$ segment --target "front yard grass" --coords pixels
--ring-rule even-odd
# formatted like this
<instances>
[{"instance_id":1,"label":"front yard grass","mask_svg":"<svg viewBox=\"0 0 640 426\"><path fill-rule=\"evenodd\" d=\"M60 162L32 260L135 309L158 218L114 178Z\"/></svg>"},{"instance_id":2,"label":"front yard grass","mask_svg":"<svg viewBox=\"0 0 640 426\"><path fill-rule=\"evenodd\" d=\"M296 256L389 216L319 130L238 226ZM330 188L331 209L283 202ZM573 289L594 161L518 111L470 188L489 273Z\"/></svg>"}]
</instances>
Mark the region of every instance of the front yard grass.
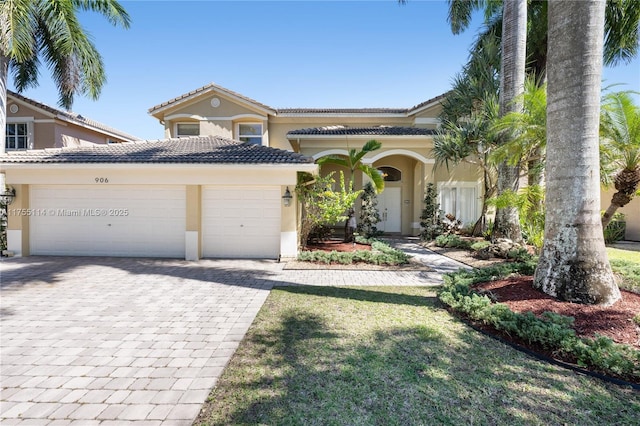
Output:
<instances>
[{"instance_id":1,"label":"front yard grass","mask_svg":"<svg viewBox=\"0 0 640 426\"><path fill-rule=\"evenodd\" d=\"M609 424L632 425L640 418L640 393L581 375L536 360L475 331L450 315L438 301L433 287L372 287L350 288L318 287L281 287L273 290L206 403L196 425L250 424L323 425L543 424L573 424L588 425Z\"/></svg>"},{"instance_id":2,"label":"front yard grass","mask_svg":"<svg viewBox=\"0 0 640 426\"><path fill-rule=\"evenodd\" d=\"M618 249L610 247L607 247L607 252L613 272L620 276L619 287L638 293L640 293L640 252L636 251Z\"/></svg>"}]
</instances>

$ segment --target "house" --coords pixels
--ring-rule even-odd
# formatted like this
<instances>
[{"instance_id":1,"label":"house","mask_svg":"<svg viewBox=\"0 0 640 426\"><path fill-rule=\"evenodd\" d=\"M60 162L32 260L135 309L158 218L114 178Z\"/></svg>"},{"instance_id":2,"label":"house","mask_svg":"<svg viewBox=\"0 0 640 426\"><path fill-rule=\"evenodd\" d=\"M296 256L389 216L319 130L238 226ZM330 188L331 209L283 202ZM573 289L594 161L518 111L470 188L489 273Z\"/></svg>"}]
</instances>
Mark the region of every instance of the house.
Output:
<instances>
[{"instance_id":1,"label":"house","mask_svg":"<svg viewBox=\"0 0 640 426\"><path fill-rule=\"evenodd\" d=\"M14 92L7 90L7 133L5 147L6 151L83 146L97 144L118 143L137 140L138 138L72 112L60 110L38 102Z\"/></svg>"},{"instance_id":2,"label":"house","mask_svg":"<svg viewBox=\"0 0 640 426\"><path fill-rule=\"evenodd\" d=\"M377 198L382 220L378 228L385 232L406 235L418 235L425 188L430 182L437 186L441 208L469 225L480 216L482 191L481 172L468 164L437 168L431 152L442 96L409 108L297 109L277 109L217 85L209 84L153 107L148 111L165 127L165 138L157 141L113 141L122 143L92 143L83 137L57 139L56 132L50 133L51 145L59 148L13 150L0 157L0 173L15 192L15 198L8 209L8 249L18 255L74 255L168 257L192 260L209 257L277 258L296 256L299 218L294 190L299 172L317 173L318 167L313 161L329 154L347 155L349 149L359 149L367 140L376 139L382 143L382 148L366 155L362 161L377 168L385 178L385 189ZM32 126L63 121L60 114L34 119ZM354 179L358 188L367 179L358 172ZM17 113L27 102L14 96L12 102L19 105ZM640 215L631 213L632 231ZM67 120L79 120L87 125L90 121L71 115ZM39 104L33 107L52 114L57 114ZM328 167L322 173L340 169ZM120 133L110 128L113 137Z\"/></svg>"},{"instance_id":3,"label":"house","mask_svg":"<svg viewBox=\"0 0 640 426\"><path fill-rule=\"evenodd\" d=\"M165 126L165 137L179 137L214 135L300 153L315 159L332 154L347 154L349 149L359 149L367 140L375 139L382 143L382 148L365 156L362 161L373 166L382 172L385 179L385 189L378 197L378 205L383 221L377 225L381 231L406 235L417 235L420 231L420 219L426 185L433 182L437 187L442 209L453 214L467 224L473 223L481 214L481 172L468 164L462 164L448 170L444 167L436 168L431 149L441 107L442 95L409 108L353 108L347 109L291 108L281 109L272 107L212 83L152 107L148 112ZM356 186L361 187L365 179L359 172L355 177ZM323 167L323 173L340 169L337 167Z\"/></svg>"}]
</instances>

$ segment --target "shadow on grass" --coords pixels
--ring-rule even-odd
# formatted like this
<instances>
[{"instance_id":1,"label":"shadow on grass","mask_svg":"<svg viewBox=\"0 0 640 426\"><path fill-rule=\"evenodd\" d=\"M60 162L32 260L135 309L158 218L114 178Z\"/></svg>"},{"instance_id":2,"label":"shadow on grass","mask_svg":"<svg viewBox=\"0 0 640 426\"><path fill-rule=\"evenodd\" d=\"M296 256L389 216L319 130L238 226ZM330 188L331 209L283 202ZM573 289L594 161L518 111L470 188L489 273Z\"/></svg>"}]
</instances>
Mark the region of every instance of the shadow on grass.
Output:
<instances>
[{"instance_id":1,"label":"shadow on grass","mask_svg":"<svg viewBox=\"0 0 640 426\"><path fill-rule=\"evenodd\" d=\"M371 290L363 288L308 286L276 286L274 288L280 291L295 294L313 296L328 297L342 299L391 304L426 307L444 307L436 296L426 297L423 295L418 295L395 293Z\"/></svg>"},{"instance_id":2,"label":"shadow on grass","mask_svg":"<svg viewBox=\"0 0 640 426\"><path fill-rule=\"evenodd\" d=\"M470 329L435 307L435 300L404 289L391 292L340 288L286 287L275 290L213 392L197 424L220 425L237 424L341 425L538 424L631 424L640 417L640 394L595 381L539 362ZM349 300L372 302L376 305L354 307ZM390 316L390 311L407 310L409 315Z\"/></svg>"}]
</instances>

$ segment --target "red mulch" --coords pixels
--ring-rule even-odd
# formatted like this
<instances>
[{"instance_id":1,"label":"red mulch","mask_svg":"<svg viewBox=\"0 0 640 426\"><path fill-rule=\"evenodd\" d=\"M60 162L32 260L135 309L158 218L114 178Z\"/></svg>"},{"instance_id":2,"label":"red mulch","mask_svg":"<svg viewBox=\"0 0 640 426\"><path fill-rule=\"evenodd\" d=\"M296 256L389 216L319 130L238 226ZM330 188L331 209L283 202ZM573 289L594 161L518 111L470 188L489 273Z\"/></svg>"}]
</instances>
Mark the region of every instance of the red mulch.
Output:
<instances>
[{"instance_id":1,"label":"red mulch","mask_svg":"<svg viewBox=\"0 0 640 426\"><path fill-rule=\"evenodd\" d=\"M323 242L313 243L308 244L305 250L309 251L313 251L317 250L326 251L331 252L329 251L351 252L359 250L372 250L370 245L355 243L346 243L341 240L328 240Z\"/></svg>"},{"instance_id":2,"label":"red mulch","mask_svg":"<svg viewBox=\"0 0 640 426\"><path fill-rule=\"evenodd\" d=\"M593 338L597 334L609 337L616 342L627 344L640 349L640 327L633 322L632 318L640 312L640 295L622 290L622 299L611 306L605 307L590 305L585 305L559 301L533 288L533 278L529 276L518 276L496 281L478 284L475 288L479 290L488 291L501 303L506 304L513 312L523 312L530 311L539 316L543 311L550 311L575 318L574 329L579 336Z\"/></svg>"}]
</instances>

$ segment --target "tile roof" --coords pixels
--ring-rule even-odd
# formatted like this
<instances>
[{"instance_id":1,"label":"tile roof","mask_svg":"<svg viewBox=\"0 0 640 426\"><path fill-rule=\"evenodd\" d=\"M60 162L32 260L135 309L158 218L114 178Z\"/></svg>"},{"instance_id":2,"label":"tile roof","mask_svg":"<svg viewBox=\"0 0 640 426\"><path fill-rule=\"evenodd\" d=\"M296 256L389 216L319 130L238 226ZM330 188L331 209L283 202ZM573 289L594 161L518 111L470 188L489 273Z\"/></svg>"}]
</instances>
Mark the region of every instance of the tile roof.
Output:
<instances>
[{"instance_id":1,"label":"tile roof","mask_svg":"<svg viewBox=\"0 0 640 426\"><path fill-rule=\"evenodd\" d=\"M446 94L439 95L423 102L410 108L274 108L238 93L225 88L214 83L209 84L154 106L147 111L152 114L161 109L167 107L184 100L212 90L216 90L221 92L226 93L267 110L272 111L275 115L282 114L382 114L409 114L425 106L442 99Z\"/></svg>"},{"instance_id":2,"label":"tile roof","mask_svg":"<svg viewBox=\"0 0 640 426\"><path fill-rule=\"evenodd\" d=\"M410 113L420 109L421 108L434 102L444 99L449 92L442 94L427 100L416 105L411 108L409 108L407 112Z\"/></svg>"},{"instance_id":3,"label":"tile roof","mask_svg":"<svg viewBox=\"0 0 640 426\"><path fill-rule=\"evenodd\" d=\"M378 136L426 136L436 134L436 130L432 129L412 127L392 126L355 127L350 127L338 125L336 126L330 126L292 130L287 133L287 137L314 135L324 135L328 136L337 135L355 135Z\"/></svg>"},{"instance_id":4,"label":"tile roof","mask_svg":"<svg viewBox=\"0 0 640 426\"><path fill-rule=\"evenodd\" d=\"M55 115L58 118L79 125L91 127L98 131L109 133L121 139L129 141L140 140L139 138L116 129L73 112L61 110L42 103L26 97L13 91L7 90L7 95L34 106L35 107Z\"/></svg>"},{"instance_id":5,"label":"tile roof","mask_svg":"<svg viewBox=\"0 0 640 426\"><path fill-rule=\"evenodd\" d=\"M276 110L278 114L405 114L408 110L405 108L280 108Z\"/></svg>"},{"instance_id":6,"label":"tile roof","mask_svg":"<svg viewBox=\"0 0 640 426\"><path fill-rule=\"evenodd\" d=\"M151 114L158 110L199 94L214 90L234 96L247 102L268 110L274 110L273 108L241 94L225 88L214 83L210 83L206 85L184 94L152 107L147 111Z\"/></svg>"},{"instance_id":7,"label":"tile roof","mask_svg":"<svg viewBox=\"0 0 640 426\"><path fill-rule=\"evenodd\" d=\"M149 163L176 164L300 164L313 163L313 159L298 153L242 142L214 136L206 137L177 138L152 141L142 141L113 144L97 144L93 146L20 151L11 151L0 157L0 163L8 164L13 163Z\"/></svg>"}]
</instances>

